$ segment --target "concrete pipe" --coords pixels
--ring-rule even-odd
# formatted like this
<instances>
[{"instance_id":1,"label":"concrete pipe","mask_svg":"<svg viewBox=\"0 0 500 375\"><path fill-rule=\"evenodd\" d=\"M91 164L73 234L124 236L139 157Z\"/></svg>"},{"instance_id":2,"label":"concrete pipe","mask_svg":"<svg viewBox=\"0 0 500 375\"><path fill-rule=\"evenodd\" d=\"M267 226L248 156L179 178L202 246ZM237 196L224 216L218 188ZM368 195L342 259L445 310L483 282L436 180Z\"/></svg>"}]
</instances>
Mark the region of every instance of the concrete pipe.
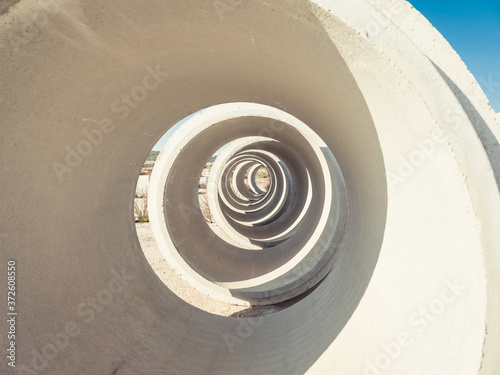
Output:
<instances>
[{"instance_id":1,"label":"concrete pipe","mask_svg":"<svg viewBox=\"0 0 500 375\"><path fill-rule=\"evenodd\" d=\"M2 302L5 321L0 327L4 352L0 372L10 374L227 374L468 374L491 375L499 371L500 319L500 267L499 124L478 84L444 38L404 0L146 1L9 0L0 15L0 96L2 184L0 204L1 296L15 290L14 300ZM244 249L210 233L193 196L205 161L224 144L249 137L266 137L264 151L252 143L242 149L239 163L258 162L274 169L277 197L289 186L300 202L286 202L262 231L223 204L220 183L214 201L231 234L247 239L263 240L280 236L282 240ZM134 190L143 162L156 141L178 121L203 109L191 122L190 131L173 136L180 148L166 150L161 159L151 215L157 239L166 258L192 286L217 299L247 305L286 303L288 307L267 315L242 318L221 316L190 305L164 285L144 257L133 223ZM278 178L285 170L281 163L289 169L290 180ZM252 219L260 220L266 207Z\"/></svg>"},{"instance_id":2,"label":"concrete pipe","mask_svg":"<svg viewBox=\"0 0 500 375\"><path fill-rule=\"evenodd\" d=\"M217 299L232 303L241 303L245 300L252 305L282 302L298 296L315 285L331 271L335 260L334 256L343 240L347 212L345 183L339 167L332 153L318 135L298 119L276 108L252 103L234 103L214 106L187 121L167 143L159 157L152 176L149 203L152 226L160 248L169 263L197 289ZM294 192L290 169L284 161L289 160L293 151L302 154L303 162L292 167L303 166L312 176L312 200L295 233L277 245L257 252L234 246L214 234L200 214L196 215L198 196L198 180L207 159L236 135L244 135L231 145L214 166L214 172L207 185L210 194L209 203L217 224L227 233L231 226L233 240L242 240L239 228L252 226L261 228L260 233L275 234L276 229L285 232L289 229L286 221L273 226L275 231L267 232L266 227L275 223L292 202ZM272 171L274 186L267 202L257 210L248 211L234 205L245 201L243 181L246 168L260 161ZM266 142L252 136L269 126L269 120L280 126L280 131L274 135L275 142ZM279 142L289 145L288 152L281 154L275 149ZM228 180L232 181L235 197L228 196L230 189ZM297 207L297 214L287 214L297 217L304 208ZM213 193L214 187L225 192ZM249 241L256 243L250 235Z\"/></svg>"},{"instance_id":3,"label":"concrete pipe","mask_svg":"<svg viewBox=\"0 0 500 375\"><path fill-rule=\"evenodd\" d=\"M269 246L290 237L298 228L311 206L312 192L310 176L302 161L290 147L275 141L267 142L268 138L258 137L251 137L235 141L226 146L213 165L208 184L208 202L215 221L224 229L227 234L238 242L243 243L247 246L254 244L261 246ZM222 173L230 170L235 154L251 144L260 149L264 148L280 155L288 155L280 164L274 164L275 169L260 158L262 165L266 164L270 177L270 184L266 193L250 203L244 202L233 202L238 199L233 196L231 188L228 183L228 178ZM265 223L260 220L249 221L243 220L247 218L253 220L252 215L262 215L268 212L262 210L273 207L272 198L280 199L275 190L278 183L275 174L275 170L281 170L283 166L287 179L283 180L289 186L289 192L282 187L280 195L287 200L281 199L280 208L284 211L270 223ZM226 208L224 216L221 210L221 206ZM296 167L289 170L287 166ZM240 214L236 219L234 213ZM231 223L226 221L226 215ZM225 181L225 186L221 183ZM235 227L235 231L230 230ZM276 214L280 213L275 210Z\"/></svg>"}]
</instances>

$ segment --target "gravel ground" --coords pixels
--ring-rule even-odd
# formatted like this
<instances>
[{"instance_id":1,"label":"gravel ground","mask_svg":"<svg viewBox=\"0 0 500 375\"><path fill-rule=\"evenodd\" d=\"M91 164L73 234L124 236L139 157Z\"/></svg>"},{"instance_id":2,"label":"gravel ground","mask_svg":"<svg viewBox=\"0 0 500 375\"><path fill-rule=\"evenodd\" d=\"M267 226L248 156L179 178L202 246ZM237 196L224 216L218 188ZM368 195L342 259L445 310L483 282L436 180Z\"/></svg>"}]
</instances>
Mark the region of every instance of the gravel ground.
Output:
<instances>
[{"instance_id":1,"label":"gravel ground","mask_svg":"<svg viewBox=\"0 0 500 375\"><path fill-rule=\"evenodd\" d=\"M150 223L136 223L136 228L138 237L145 255L153 269L167 287L181 298L194 306L211 313L223 316L250 317L270 314L286 308L291 303L283 303L275 305L261 306L251 307L234 305L221 302L208 297L192 287L185 281L181 277L174 269L169 266L161 253L155 240L152 232Z\"/></svg>"}]
</instances>

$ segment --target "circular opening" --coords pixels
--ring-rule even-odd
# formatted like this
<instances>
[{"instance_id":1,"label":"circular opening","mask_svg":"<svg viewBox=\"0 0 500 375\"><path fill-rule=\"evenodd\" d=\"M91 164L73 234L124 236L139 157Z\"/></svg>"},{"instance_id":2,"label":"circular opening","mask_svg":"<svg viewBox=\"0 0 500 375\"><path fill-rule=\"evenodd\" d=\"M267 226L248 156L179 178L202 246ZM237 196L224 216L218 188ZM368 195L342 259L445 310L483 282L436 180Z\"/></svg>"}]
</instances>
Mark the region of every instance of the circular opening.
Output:
<instances>
[{"instance_id":1,"label":"circular opening","mask_svg":"<svg viewBox=\"0 0 500 375\"><path fill-rule=\"evenodd\" d=\"M151 226L160 254L156 251L152 265L156 272L161 268L169 268L159 275L168 287L186 301L194 303L185 292L190 291L203 301L196 306L210 312L225 315L229 312L236 313L234 306L246 309L248 314L279 309L280 304L289 305L316 286L331 271L337 251L342 241L347 212L347 201L343 177L333 154L319 136L300 120L279 109L252 103L230 103L207 108L186 121L169 138L158 157L150 175L148 194L146 201ZM172 284L182 284L183 291L178 290Z\"/></svg>"},{"instance_id":2,"label":"circular opening","mask_svg":"<svg viewBox=\"0 0 500 375\"><path fill-rule=\"evenodd\" d=\"M269 171L265 166L261 165L256 169L255 174L252 181L250 182L255 183L254 188L256 184L256 189L260 190L260 192L264 193L268 191L270 184L270 175Z\"/></svg>"}]
</instances>

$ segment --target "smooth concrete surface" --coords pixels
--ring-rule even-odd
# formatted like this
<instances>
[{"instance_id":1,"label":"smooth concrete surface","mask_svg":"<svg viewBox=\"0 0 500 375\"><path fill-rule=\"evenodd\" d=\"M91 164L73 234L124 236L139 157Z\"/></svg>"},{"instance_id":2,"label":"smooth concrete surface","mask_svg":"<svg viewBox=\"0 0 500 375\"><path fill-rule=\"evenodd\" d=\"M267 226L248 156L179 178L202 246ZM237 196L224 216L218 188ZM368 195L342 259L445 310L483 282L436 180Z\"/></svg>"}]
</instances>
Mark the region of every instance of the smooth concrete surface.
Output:
<instances>
[{"instance_id":1,"label":"smooth concrete surface","mask_svg":"<svg viewBox=\"0 0 500 375\"><path fill-rule=\"evenodd\" d=\"M1 280L6 280L6 261L14 259L17 264L17 358L15 370L0 360L1 374L178 374L205 375L264 374L321 375L325 374L490 375L500 371L500 270L499 123L475 79L441 35L405 0L373 0L179 1L21 1L0 14L0 158L2 162L0 236ZM282 110L307 125L331 151L345 181L348 212L345 233L327 276L309 295L284 310L258 318L222 317L194 308L165 287L142 254L133 223L134 193L141 166L156 141L176 122L201 109L227 103L261 104ZM214 136L223 135L222 144L247 136L279 137L283 144L301 140L290 130L279 132L279 123L241 118L214 125ZM201 243L186 229L204 225L195 203L184 211L192 224L172 226L180 252L194 255L190 263L206 273L205 263L196 264L196 258L216 237ZM220 258L225 265L211 274L228 283L272 272L285 258L248 267ZM181 160L189 174L176 167L178 185L193 186L210 155L199 155L193 147ZM165 199L188 200L192 191L178 188L175 194L165 193ZM321 169L311 167L311 189L317 188ZM182 252L182 239L196 246ZM7 282L0 283L0 295L7 296ZM0 337L7 337L7 324L1 324Z\"/></svg>"}]
</instances>

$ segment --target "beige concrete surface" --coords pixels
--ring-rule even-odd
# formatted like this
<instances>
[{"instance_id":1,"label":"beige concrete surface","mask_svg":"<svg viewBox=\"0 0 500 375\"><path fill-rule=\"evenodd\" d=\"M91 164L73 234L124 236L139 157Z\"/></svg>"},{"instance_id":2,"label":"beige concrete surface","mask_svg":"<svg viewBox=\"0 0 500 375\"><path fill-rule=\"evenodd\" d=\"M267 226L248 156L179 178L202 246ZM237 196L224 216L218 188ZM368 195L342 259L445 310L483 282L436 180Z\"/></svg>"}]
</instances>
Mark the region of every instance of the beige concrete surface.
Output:
<instances>
[{"instance_id":1,"label":"beige concrete surface","mask_svg":"<svg viewBox=\"0 0 500 375\"><path fill-rule=\"evenodd\" d=\"M231 375L292 374L492 375L499 371L500 323L500 244L499 149L500 127L476 81L442 36L404 0L148 1L22 0L0 14L0 158L2 165L0 208L0 278L5 281L7 260L17 261L17 297L16 368L9 367L5 358L0 363L1 374ZM345 182L348 213L342 245L332 258L332 270L310 293L283 310L259 317L234 318L208 312L183 300L162 282L141 249L133 219L134 192L141 167L154 144L174 123L206 107L243 102L275 107L298 119L314 131L334 156ZM219 124L227 141L256 133L242 120ZM265 136L293 142L291 132L280 133L264 118L251 123ZM194 147L185 159L186 168L213 154L199 155ZM176 179L200 178L191 170L177 169ZM200 219L195 203L185 208L193 223ZM180 223L175 223L181 234L187 241L197 237ZM179 188L178 194L163 196L170 203L189 194ZM1 324L0 347L6 346L7 324ZM191 241L202 255L207 243ZM1 282L0 295L7 296L7 282ZM235 281L236 271L228 269L227 280ZM251 276L247 268L239 264L242 277ZM262 264L261 275L276 264ZM241 131L243 124L253 131Z\"/></svg>"}]
</instances>

